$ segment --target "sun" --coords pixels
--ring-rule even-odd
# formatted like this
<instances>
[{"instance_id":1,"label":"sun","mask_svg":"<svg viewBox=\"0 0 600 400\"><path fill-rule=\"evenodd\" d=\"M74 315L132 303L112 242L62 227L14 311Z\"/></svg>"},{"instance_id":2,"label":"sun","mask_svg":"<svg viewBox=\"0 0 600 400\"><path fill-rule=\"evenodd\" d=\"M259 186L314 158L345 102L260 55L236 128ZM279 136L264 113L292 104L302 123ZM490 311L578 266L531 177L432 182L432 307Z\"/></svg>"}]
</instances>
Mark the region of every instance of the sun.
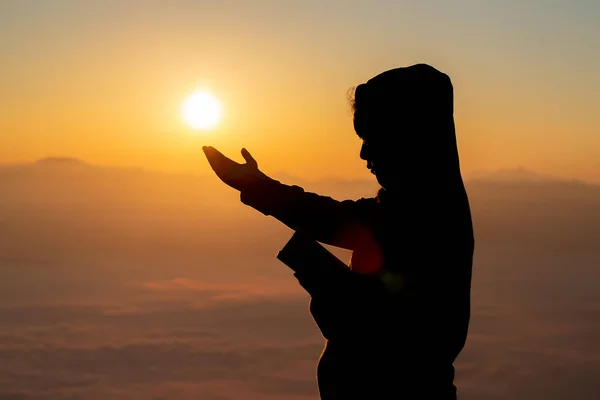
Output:
<instances>
[{"instance_id":1,"label":"sun","mask_svg":"<svg viewBox=\"0 0 600 400\"><path fill-rule=\"evenodd\" d=\"M215 127L220 122L222 115L222 109L220 101L213 95L205 91L196 91L189 96L184 102L181 109L183 120L194 129L207 130Z\"/></svg>"}]
</instances>

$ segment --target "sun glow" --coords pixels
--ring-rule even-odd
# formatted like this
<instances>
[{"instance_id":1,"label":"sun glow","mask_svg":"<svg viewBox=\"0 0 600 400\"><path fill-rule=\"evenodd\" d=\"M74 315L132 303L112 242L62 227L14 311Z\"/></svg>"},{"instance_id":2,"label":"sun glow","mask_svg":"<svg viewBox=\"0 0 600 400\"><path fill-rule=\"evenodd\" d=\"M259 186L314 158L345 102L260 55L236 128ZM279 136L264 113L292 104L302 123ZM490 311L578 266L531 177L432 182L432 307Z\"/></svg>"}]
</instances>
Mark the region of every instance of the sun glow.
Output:
<instances>
[{"instance_id":1,"label":"sun glow","mask_svg":"<svg viewBox=\"0 0 600 400\"><path fill-rule=\"evenodd\" d=\"M222 115L222 109L221 104L218 99L208 92L202 91L197 91L190 95L183 103L181 111L184 121L194 129L207 130L215 127L220 122Z\"/></svg>"}]
</instances>

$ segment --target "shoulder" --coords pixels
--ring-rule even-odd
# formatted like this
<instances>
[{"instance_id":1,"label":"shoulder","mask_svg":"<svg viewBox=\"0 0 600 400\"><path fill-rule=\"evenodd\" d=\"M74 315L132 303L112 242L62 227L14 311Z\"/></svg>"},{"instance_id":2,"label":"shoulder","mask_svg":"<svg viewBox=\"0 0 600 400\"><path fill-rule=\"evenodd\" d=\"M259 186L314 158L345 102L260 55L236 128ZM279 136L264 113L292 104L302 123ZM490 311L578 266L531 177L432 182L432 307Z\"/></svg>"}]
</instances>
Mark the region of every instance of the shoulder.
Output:
<instances>
[{"instance_id":1,"label":"shoulder","mask_svg":"<svg viewBox=\"0 0 600 400\"><path fill-rule=\"evenodd\" d=\"M367 221L372 220L380 208L380 201L376 198L360 198L354 202L355 212L359 219L363 221Z\"/></svg>"},{"instance_id":2,"label":"shoulder","mask_svg":"<svg viewBox=\"0 0 600 400\"><path fill-rule=\"evenodd\" d=\"M362 209L366 211L369 210L374 210L378 208L380 204L378 199L374 197L370 198L364 198L364 197L355 201L355 206L356 204L357 209Z\"/></svg>"}]
</instances>

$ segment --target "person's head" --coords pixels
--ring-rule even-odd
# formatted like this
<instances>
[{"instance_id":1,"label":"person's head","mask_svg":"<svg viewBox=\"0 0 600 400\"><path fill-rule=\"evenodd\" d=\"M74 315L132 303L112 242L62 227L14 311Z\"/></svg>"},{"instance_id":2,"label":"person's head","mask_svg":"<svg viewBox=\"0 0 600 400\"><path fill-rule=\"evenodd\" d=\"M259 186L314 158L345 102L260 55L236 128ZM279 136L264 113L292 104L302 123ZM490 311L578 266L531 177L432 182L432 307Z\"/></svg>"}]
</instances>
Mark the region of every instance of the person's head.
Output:
<instances>
[{"instance_id":1,"label":"person's head","mask_svg":"<svg viewBox=\"0 0 600 400\"><path fill-rule=\"evenodd\" d=\"M458 167L453 118L453 89L450 77L425 63L388 70L357 86L353 96L354 127L357 134L363 141L360 155L383 188L389 191L399 191L401 188L442 176L448 168Z\"/></svg>"}]
</instances>

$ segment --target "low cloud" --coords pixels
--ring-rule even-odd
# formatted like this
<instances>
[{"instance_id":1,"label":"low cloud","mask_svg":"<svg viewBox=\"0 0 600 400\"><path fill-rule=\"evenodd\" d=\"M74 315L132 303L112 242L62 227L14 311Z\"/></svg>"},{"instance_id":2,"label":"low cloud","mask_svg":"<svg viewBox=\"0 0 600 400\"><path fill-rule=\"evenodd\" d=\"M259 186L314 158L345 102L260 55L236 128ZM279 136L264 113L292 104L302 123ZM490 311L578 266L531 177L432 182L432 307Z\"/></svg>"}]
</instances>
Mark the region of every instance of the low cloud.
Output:
<instances>
[{"instance_id":1,"label":"low cloud","mask_svg":"<svg viewBox=\"0 0 600 400\"><path fill-rule=\"evenodd\" d=\"M219 283L202 281L188 278L176 278L168 280L152 281L139 284L140 287L147 290L165 293L178 293L189 292L200 293L213 299L242 299L270 297L298 297L298 291L290 292L289 286L269 285L269 281L246 283Z\"/></svg>"},{"instance_id":2,"label":"low cloud","mask_svg":"<svg viewBox=\"0 0 600 400\"><path fill-rule=\"evenodd\" d=\"M146 399L158 392L185 388L201 398L229 398L213 388L219 382L229 382L230 398L250 398L271 395L283 399L301 395L315 397L314 369L322 346L321 338L309 318L300 314L307 311L304 301L273 300L258 302L217 301L209 307L178 306L159 309L142 304L137 304L137 311L116 314L97 307L64 306L27 307L3 309L2 319L7 322L0 330L3 340L0 349L0 387L11 390L2 395L53 399L62 397L88 399L91 393L100 394L119 393L119 398Z\"/></svg>"}]
</instances>

